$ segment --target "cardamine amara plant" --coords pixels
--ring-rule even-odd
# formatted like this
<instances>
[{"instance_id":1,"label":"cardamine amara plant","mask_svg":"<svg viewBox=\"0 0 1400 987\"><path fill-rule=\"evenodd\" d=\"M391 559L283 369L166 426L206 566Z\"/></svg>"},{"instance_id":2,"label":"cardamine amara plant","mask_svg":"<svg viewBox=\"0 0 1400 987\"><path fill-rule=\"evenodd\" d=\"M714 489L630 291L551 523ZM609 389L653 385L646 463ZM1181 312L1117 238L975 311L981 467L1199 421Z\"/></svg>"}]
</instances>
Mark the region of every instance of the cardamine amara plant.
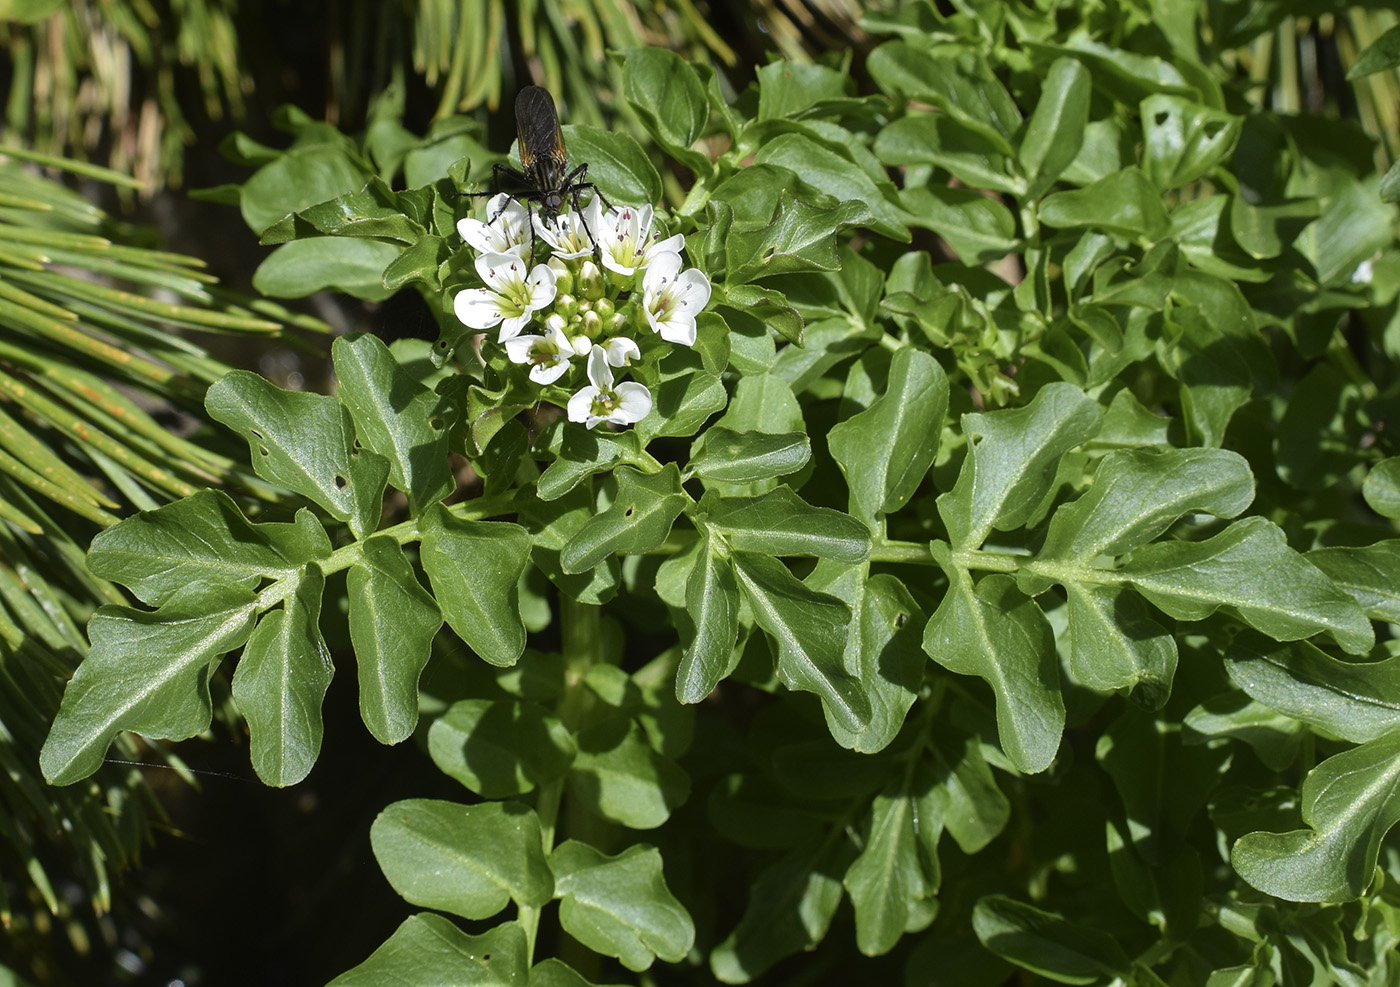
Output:
<instances>
[{"instance_id":1,"label":"cardamine amara plant","mask_svg":"<svg viewBox=\"0 0 1400 987\"><path fill-rule=\"evenodd\" d=\"M943 17L925 3L864 21L883 40L864 61L864 91L845 68L773 62L732 102L711 70L653 48L617 55L625 105L655 143L577 125L560 133L582 200L544 208L549 190L476 199L496 163L475 122L449 117L422 138L404 131L391 98L360 139L290 114L291 147L232 146L256 171L235 195L271 252L254 282L267 294L420 292L441 328L434 345L347 335L334 343L335 395L287 392L248 372L230 373L208 390L208 413L245 438L258 476L304 499L285 514L208 490L117 523L93 540L87 566L136 598L100 608L42 755L46 777L64 785L94 772L118 732L185 739L209 726L212 682L228 674L262 781L292 786L323 757L321 703L333 673L356 675L364 727L385 745L414 738L462 794L386 805L368 835L383 875L418 911L335 985L824 982L997 985L1020 967L1066 984L1392 984L1400 883L1400 656L1400 461L1390 456L1400 332L1396 192L1362 130L1335 118L1269 111L1226 59L1245 22L1109 33L1018 7Z\"/></svg>"}]
</instances>

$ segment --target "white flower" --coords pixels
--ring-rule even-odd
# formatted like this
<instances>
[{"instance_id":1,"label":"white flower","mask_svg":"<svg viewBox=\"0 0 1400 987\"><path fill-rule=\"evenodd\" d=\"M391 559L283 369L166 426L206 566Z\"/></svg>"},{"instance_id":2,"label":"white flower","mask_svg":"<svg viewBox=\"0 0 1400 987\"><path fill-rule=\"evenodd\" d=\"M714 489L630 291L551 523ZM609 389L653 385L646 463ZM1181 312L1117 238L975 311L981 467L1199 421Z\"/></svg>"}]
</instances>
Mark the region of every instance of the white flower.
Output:
<instances>
[{"instance_id":1,"label":"white flower","mask_svg":"<svg viewBox=\"0 0 1400 987\"><path fill-rule=\"evenodd\" d=\"M663 252L650 262L643 278L643 309L650 327L667 341L689 346L694 344L697 332L696 315L707 305L711 292L711 286L703 272L696 268L681 271L681 256L674 252Z\"/></svg>"},{"instance_id":2,"label":"white flower","mask_svg":"<svg viewBox=\"0 0 1400 987\"><path fill-rule=\"evenodd\" d=\"M677 234L664 241L657 240L651 232L654 209L648 204L637 208L631 207L613 208L601 217L598 236L603 266L623 276L628 276L647 266L648 262L663 252L679 252L684 242L683 235Z\"/></svg>"},{"instance_id":3,"label":"white flower","mask_svg":"<svg viewBox=\"0 0 1400 987\"><path fill-rule=\"evenodd\" d=\"M567 335L558 327L551 325L544 336L522 335L505 340L504 345L510 360L518 364L532 364L529 374L530 379L540 385L551 384L565 373L568 368L570 358L576 355L572 344Z\"/></svg>"},{"instance_id":4,"label":"white flower","mask_svg":"<svg viewBox=\"0 0 1400 987\"><path fill-rule=\"evenodd\" d=\"M557 256L564 259L572 259L592 256L595 246L589 235L590 230L596 235L601 223L601 205L596 195L581 212L568 212L557 215L553 224L547 224L536 214L534 218L534 225L539 237L545 240Z\"/></svg>"},{"instance_id":5,"label":"white flower","mask_svg":"<svg viewBox=\"0 0 1400 987\"><path fill-rule=\"evenodd\" d=\"M502 193L490 198L487 209L488 223L467 216L457 222L457 230L464 240L479 253L512 253L524 257L530 245L530 213L529 208L507 194Z\"/></svg>"},{"instance_id":6,"label":"white flower","mask_svg":"<svg viewBox=\"0 0 1400 987\"><path fill-rule=\"evenodd\" d=\"M624 337L612 337L605 345L605 350L607 361L613 367L625 367L632 361L640 358L640 349L634 340Z\"/></svg>"},{"instance_id":7,"label":"white flower","mask_svg":"<svg viewBox=\"0 0 1400 987\"><path fill-rule=\"evenodd\" d=\"M519 334L531 319L533 313L550 304L556 296L555 272L544 264L537 265L525 275L526 263L521 257L507 253L483 253L476 259L475 266L486 287L460 291L454 298L454 311L461 322L473 329L488 329L500 324L499 343Z\"/></svg>"},{"instance_id":8,"label":"white flower","mask_svg":"<svg viewBox=\"0 0 1400 987\"><path fill-rule=\"evenodd\" d=\"M567 407L568 419L574 422L585 422L590 430L602 421L621 425L632 424L644 418L652 409L652 398L648 389L642 384L630 381L614 385L613 375L604 347L595 345L588 358L587 371L590 383L570 398Z\"/></svg>"}]
</instances>

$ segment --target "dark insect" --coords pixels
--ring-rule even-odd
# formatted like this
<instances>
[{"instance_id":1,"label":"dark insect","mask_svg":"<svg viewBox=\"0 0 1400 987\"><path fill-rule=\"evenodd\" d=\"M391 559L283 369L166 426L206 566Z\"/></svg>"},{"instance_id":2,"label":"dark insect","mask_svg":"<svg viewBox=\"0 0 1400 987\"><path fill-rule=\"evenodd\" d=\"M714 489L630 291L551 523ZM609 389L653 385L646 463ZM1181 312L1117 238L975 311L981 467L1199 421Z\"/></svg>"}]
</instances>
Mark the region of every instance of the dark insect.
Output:
<instances>
[{"instance_id":1,"label":"dark insect","mask_svg":"<svg viewBox=\"0 0 1400 987\"><path fill-rule=\"evenodd\" d=\"M493 166L493 180L497 192L466 193L473 196L492 195L505 190L512 200L538 204L541 222L555 226L560 211L567 201L594 247L595 258L600 256L599 248L583 216L579 201L580 193L590 189L608 209L612 206L594 183L585 181L588 165L584 162L569 172L565 147L555 104L548 90L538 86L528 86L520 91L515 104L518 140L523 173L500 163ZM535 249L535 229L531 223L531 258ZM494 222L499 216L499 212L487 221Z\"/></svg>"}]
</instances>

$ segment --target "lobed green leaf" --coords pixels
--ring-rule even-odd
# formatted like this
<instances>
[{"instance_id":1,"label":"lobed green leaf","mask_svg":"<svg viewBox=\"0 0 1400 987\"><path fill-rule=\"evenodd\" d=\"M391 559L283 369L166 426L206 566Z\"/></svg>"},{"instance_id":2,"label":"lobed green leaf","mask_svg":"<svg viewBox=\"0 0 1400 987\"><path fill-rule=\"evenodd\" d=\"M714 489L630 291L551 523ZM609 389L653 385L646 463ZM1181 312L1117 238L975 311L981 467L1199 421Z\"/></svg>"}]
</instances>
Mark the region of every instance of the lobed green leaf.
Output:
<instances>
[{"instance_id":1,"label":"lobed green leaf","mask_svg":"<svg viewBox=\"0 0 1400 987\"><path fill-rule=\"evenodd\" d=\"M560 901L560 923L566 932L597 953L618 958L630 971L648 970L656 957L675 964L683 960L695 942L695 926L683 905L672 895L664 880L661 855L655 847L637 844L612 858L585 844L569 839L554 849L549 859Z\"/></svg>"}]
</instances>

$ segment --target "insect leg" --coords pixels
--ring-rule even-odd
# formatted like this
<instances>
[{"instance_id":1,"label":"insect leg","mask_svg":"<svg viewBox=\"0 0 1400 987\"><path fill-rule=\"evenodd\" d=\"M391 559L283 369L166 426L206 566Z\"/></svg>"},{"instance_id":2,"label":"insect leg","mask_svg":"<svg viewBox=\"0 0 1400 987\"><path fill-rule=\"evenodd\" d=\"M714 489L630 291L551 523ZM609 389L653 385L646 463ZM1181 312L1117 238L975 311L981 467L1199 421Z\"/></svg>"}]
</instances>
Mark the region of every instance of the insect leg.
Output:
<instances>
[{"instance_id":1,"label":"insect leg","mask_svg":"<svg viewBox=\"0 0 1400 987\"><path fill-rule=\"evenodd\" d=\"M584 213L579 202L580 192L589 188L608 209L612 208L611 204L594 183L581 181L586 175L588 164L583 162L564 179L562 190L570 196L570 203L593 247L595 261L601 263L601 250L599 244L589 228Z\"/></svg>"}]
</instances>

